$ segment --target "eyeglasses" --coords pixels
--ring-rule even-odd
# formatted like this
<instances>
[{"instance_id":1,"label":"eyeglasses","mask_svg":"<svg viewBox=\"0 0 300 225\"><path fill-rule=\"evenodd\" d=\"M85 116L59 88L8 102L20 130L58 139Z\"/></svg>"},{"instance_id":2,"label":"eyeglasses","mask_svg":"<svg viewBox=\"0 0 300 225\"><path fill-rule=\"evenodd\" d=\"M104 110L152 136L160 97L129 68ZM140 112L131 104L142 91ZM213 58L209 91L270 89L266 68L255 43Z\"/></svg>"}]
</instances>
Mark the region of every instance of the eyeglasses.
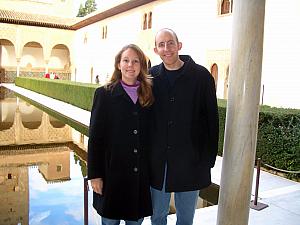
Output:
<instances>
[{"instance_id":1,"label":"eyeglasses","mask_svg":"<svg viewBox=\"0 0 300 225\"><path fill-rule=\"evenodd\" d=\"M167 48L165 47L170 48L174 48L176 46L176 42L172 40L168 40L170 41L163 42L159 42L157 46L159 48Z\"/></svg>"}]
</instances>

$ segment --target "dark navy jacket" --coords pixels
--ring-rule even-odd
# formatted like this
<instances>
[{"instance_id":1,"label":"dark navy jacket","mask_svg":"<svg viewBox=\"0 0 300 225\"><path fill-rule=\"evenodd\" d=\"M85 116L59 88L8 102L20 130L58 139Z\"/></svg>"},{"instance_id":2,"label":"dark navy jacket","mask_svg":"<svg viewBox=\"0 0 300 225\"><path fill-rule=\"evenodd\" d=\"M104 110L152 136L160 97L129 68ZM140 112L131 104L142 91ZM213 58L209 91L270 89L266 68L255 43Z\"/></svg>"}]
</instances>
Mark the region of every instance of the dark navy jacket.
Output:
<instances>
[{"instance_id":1,"label":"dark navy jacket","mask_svg":"<svg viewBox=\"0 0 300 225\"><path fill-rule=\"evenodd\" d=\"M176 192L196 190L209 186L211 183L211 177L210 170L214 166L216 158L218 146L218 136L219 129L218 112L216 94L214 79L206 68L197 64L188 56L179 56L185 63L183 69L171 88L168 82L163 63L151 68L150 72L154 79L153 89L155 100L153 107L153 112L150 165L151 169L151 186L157 189L162 189L165 168L167 165L166 182L166 191L171 192Z\"/></svg>"}]
</instances>

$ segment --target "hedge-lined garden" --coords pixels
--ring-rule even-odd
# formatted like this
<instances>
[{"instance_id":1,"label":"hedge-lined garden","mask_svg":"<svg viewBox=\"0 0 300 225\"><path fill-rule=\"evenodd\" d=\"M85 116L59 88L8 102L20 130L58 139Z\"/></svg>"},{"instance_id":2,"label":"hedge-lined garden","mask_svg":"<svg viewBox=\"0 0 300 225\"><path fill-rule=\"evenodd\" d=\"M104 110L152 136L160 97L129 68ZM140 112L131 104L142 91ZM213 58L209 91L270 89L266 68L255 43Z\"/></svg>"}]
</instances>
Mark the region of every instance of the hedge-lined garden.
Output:
<instances>
[{"instance_id":1,"label":"hedge-lined garden","mask_svg":"<svg viewBox=\"0 0 300 225\"><path fill-rule=\"evenodd\" d=\"M93 97L95 90L100 85L92 84L82 83L56 79L40 78L16 77L15 82L16 86L19 86L33 91L53 98L62 101L76 106L83 109L90 111L92 106Z\"/></svg>"},{"instance_id":2,"label":"hedge-lined garden","mask_svg":"<svg viewBox=\"0 0 300 225\"><path fill-rule=\"evenodd\" d=\"M275 108L267 106L260 106L257 142L257 153L256 157L260 157L263 163L283 170L292 171L300 171L300 110L294 109L289 109ZM86 110L91 110L94 92L98 85L92 84L81 83L63 80L52 80L44 78L30 78L18 77L15 82L17 86L23 87L53 98L66 102ZM226 100L222 100L218 100L220 123L220 133L218 154L222 156L223 146L226 112ZM300 177L300 173L287 173L287 177L299 179Z\"/></svg>"}]
</instances>

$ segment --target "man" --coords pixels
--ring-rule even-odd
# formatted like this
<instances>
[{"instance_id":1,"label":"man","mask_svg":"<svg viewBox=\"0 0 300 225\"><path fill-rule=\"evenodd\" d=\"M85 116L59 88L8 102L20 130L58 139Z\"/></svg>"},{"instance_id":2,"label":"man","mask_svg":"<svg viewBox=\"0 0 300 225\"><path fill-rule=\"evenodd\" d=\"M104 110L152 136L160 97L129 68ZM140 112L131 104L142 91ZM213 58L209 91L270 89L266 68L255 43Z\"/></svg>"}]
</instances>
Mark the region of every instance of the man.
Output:
<instances>
[{"instance_id":1,"label":"man","mask_svg":"<svg viewBox=\"0 0 300 225\"><path fill-rule=\"evenodd\" d=\"M169 208L171 192L174 192L177 221L176 225L192 225L197 201L199 194L199 190L210 185L211 183L210 169L214 166L216 158L218 146L218 113L215 86L214 80L210 73L202 66L196 64L190 56L179 56L178 53L182 47L182 43L178 41L176 33L170 29L165 28L156 33L154 52L159 55L163 62L159 65L152 67L150 72L154 78L153 88L155 100L153 107L153 117L152 144L150 157L151 175L151 190L153 205L153 216L151 217L152 225L166 225Z\"/></svg>"}]
</instances>

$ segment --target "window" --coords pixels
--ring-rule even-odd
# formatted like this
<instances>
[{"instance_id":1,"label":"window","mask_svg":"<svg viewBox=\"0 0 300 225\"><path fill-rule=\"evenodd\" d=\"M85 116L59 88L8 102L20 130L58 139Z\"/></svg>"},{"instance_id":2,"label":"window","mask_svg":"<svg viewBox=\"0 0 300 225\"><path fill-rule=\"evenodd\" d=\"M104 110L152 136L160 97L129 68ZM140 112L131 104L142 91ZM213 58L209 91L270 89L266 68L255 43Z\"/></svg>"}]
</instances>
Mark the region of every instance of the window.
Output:
<instances>
[{"instance_id":1,"label":"window","mask_svg":"<svg viewBox=\"0 0 300 225\"><path fill-rule=\"evenodd\" d=\"M142 30L144 30L151 29L152 27L152 13L151 11L147 13L145 13L143 14L142 19Z\"/></svg>"},{"instance_id":2,"label":"window","mask_svg":"<svg viewBox=\"0 0 300 225\"><path fill-rule=\"evenodd\" d=\"M215 62L211 67L211 74L213 77L215 82L215 86L217 90L218 75L218 66Z\"/></svg>"},{"instance_id":3,"label":"window","mask_svg":"<svg viewBox=\"0 0 300 225\"><path fill-rule=\"evenodd\" d=\"M219 11L221 11L221 15L232 13L232 10L233 0L222 0L221 6L221 10Z\"/></svg>"},{"instance_id":4,"label":"window","mask_svg":"<svg viewBox=\"0 0 300 225\"><path fill-rule=\"evenodd\" d=\"M149 12L148 15L148 29L151 29L152 27L152 12Z\"/></svg>"},{"instance_id":5,"label":"window","mask_svg":"<svg viewBox=\"0 0 300 225\"><path fill-rule=\"evenodd\" d=\"M80 143L83 144L84 144L84 135L82 133L80 136Z\"/></svg>"},{"instance_id":6,"label":"window","mask_svg":"<svg viewBox=\"0 0 300 225\"><path fill-rule=\"evenodd\" d=\"M107 26L105 26L105 39L107 39Z\"/></svg>"},{"instance_id":7,"label":"window","mask_svg":"<svg viewBox=\"0 0 300 225\"><path fill-rule=\"evenodd\" d=\"M106 25L102 27L102 39L107 39L107 26Z\"/></svg>"},{"instance_id":8,"label":"window","mask_svg":"<svg viewBox=\"0 0 300 225\"><path fill-rule=\"evenodd\" d=\"M56 171L59 172L63 171L62 170L62 165L57 165L56 167Z\"/></svg>"},{"instance_id":9,"label":"window","mask_svg":"<svg viewBox=\"0 0 300 225\"><path fill-rule=\"evenodd\" d=\"M85 33L84 38L84 44L87 44L88 39L87 34L88 33Z\"/></svg>"},{"instance_id":10,"label":"window","mask_svg":"<svg viewBox=\"0 0 300 225\"><path fill-rule=\"evenodd\" d=\"M146 30L147 28L147 14L145 13L143 17L143 30Z\"/></svg>"}]
</instances>

